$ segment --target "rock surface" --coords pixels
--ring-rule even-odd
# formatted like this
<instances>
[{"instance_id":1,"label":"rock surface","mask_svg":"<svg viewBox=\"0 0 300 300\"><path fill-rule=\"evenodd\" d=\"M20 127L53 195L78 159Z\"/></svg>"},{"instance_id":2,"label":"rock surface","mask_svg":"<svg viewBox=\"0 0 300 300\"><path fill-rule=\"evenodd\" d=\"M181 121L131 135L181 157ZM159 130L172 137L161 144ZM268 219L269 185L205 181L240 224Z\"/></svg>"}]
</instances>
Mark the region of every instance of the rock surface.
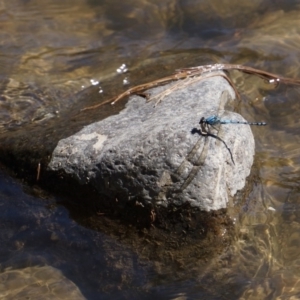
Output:
<instances>
[{"instance_id":1,"label":"rock surface","mask_svg":"<svg viewBox=\"0 0 300 300\"><path fill-rule=\"evenodd\" d=\"M234 196L237 191L243 188L253 162L254 148L254 140L249 125L223 125L219 128L211 129L212 135L202 136L199 130L199 121L202 116L207 116L218 113L227 118L241 121L245 120L239 115L222 109L220 102L223 91L227 91L229 98L234 98L234 91L225 79L219 75L195 82L187 81L176 82L166 86L152 89L148 91L152 97L172 87L172 93L167 93L162 102L155 107L152 102L148 102L140 96L132 96L125 109L118 114L87 126L75 134L60 141L54 151L47 169L57 172L62 170L83 184L90 184L97 189L98 193L119 203L133 202L137 205L154 208L187 203L203 211L219 210L226 207L230 198Z\"/></svg>"}]
</instances>

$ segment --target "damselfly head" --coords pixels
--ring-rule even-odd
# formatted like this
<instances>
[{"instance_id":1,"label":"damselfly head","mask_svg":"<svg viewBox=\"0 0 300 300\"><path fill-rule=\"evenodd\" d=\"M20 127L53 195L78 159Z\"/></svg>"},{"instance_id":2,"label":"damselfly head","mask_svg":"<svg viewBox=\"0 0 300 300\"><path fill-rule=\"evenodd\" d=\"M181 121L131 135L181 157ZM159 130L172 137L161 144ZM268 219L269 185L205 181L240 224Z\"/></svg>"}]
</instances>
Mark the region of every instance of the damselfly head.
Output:
<instances>
[{"instance_id":1,"label":"damselfly head","mask_svg":"<svg viewBox=\"0 0 300 300\"><path fill-rule=\"evenodd\" d=\"M199 122L199 124L205 124L206 123L206 119L203 117L202 117Z\"/></svg>"}]
</instances>

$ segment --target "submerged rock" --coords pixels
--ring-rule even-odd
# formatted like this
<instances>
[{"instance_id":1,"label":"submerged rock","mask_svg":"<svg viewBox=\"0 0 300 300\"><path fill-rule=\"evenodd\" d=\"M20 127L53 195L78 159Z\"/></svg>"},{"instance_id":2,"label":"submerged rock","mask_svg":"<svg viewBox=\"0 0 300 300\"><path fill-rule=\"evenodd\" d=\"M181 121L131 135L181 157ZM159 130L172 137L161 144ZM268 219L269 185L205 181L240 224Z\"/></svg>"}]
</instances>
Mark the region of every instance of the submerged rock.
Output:
<instances>
[{"instance_id":1,"label":"submerged rock","mask_svg":"<svg viewBox=\"0 0 300 300\"><path fill-rule=\"evenodd\" d=\"M19 127L27 123L55 117L57 114L58 108L54 106L49 108L53 102L50 96L42 90L33 85L27 84L10 78L5 80L0 80L0 133L7 130Z\"/></svg>"},{"instance_id":2,"label":"submerged rock","mask_svg":"<svg viewBox=\"0 0 300 300\"><path fill-rule=\"evenodd\" d=\"M52 155L48 170L56 172L63 172L81 183L94 187L100 195L114 207L123 207L129 204L147 209L150 213L150 224L160 210L174 206L179 207L186 204L201 211L214 211L226 208L230 199L244 187L246 178L250 173L254 152L254 140L249 125L223 125L219 128L211 128L212 135L202 136L199 129L199 121L202 116L208 117L213 114L221 114L228 119L244 121L240 115L222 109L221 94L227 90L228 100L234 99L234 90L222 76L216 76L197 81L182 81L149 90L150 96L159 99L159 93L165 92L164 100L156 106L139 96L132 96L125 109L118 114L89 125L70 137L60 140Z\"/></svg>"},{"instance_id":3,"label":"submerged rock","mask_svg":"<svg viewBox=\"0 0 300 300\"><path fill-rule=\"evenodd\" d=\"M34 266L21 269L7 269L3 272L0 273L0 279L1 283L0 288L0 295L1 299L43 299L70 299L74 300L76 299L81 300L86 299L75 284L64 276L62 272L50 266Z\"/></svg>"}]
</instances>

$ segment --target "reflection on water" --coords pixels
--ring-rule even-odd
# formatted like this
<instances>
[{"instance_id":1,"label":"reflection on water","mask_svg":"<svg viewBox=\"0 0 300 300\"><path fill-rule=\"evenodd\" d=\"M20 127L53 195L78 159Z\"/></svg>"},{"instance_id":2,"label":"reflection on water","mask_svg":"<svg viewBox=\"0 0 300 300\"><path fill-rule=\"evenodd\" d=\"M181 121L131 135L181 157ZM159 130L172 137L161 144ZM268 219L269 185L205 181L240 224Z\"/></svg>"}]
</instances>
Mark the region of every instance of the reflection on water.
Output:
<instances>
[{"instance_id":1,"label":"reflection on water","mask_svg":"<svg viewBox=\"0 0 300 300\"><path fill-rule=\"evenodd\" d=\"M27 122L55 117L62 111L79 103L83 107L105 99L128 88L128 83L134 85L169 75L176 68L217 62L246 64L288 77L299 77L300 38L299 1L267 0L247 1L229 0L223 1L189 0L147 1L143 0L115 1L78 0L72 1L44 0L42 4L36 0L0 0L0 19L4 29L0 33L0 93L0 125L19 126ZM160 267L143 262L125 246L102 233L84 228L69 218L67 210L54 201L25 195L20 191L20 187L5 176L1 174L0 211L0 262L2 271L8 268L20 269L38 265L46 265L61 270L64 276L74 283L88 299L135 298L200 299L300 299L300 196L300 157L299 124L300 116L299 87L275 86L253 76L232 72L232 77L242 96L241 113L248 120L268 121L266 128L253 128L256 144L253 188L242 210L233 214L236 219L236 235L230 248L210 262L207 268L198 270L191 278L189 269L180 270L180 276L172 275ZM95 97L73 97L73 95L90 86L95 88Z\"/></svg>"},{"instance_id":2,"label":"reflection on water","mask_svg":"<svg viewBox=\"0 0 300 300\"><path fill-rule=\"evenodd\" d=\"M25 194L21 185L15 182L4 173L0 172L0 267L0 295L0 299L16 299L21 296L26 297L35 295L35 299L62 299L83 299L78 291L78 287L87 299L111 299L112 294L119 299L123 293L130 293L138 299L139 290L145 283L145 275L149 268L141 263L135 254L128 248L102 233L84 228L71 219L66 208L56 204L58 199L52 199L46 195L40 194L39 190L34 189L30 191L39 194L39 198ZM68 298L64 297L69 290Z\"/></svg>"}]
</instances>

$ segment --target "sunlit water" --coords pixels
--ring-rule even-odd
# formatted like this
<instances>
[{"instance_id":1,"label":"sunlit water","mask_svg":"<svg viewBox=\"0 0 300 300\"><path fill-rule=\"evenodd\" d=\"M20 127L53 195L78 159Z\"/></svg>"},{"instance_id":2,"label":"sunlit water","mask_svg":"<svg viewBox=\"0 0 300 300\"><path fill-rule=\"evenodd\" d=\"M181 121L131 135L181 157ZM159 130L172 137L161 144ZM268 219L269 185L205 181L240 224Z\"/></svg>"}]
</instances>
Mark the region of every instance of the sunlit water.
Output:
<instances>
[{"instance_id":1,"label":"sunlit water","mask_svg":"<svg viewBox=\"0 0 300 300\"><path fill-rule=\"evenodd\" d=\"M0 17L2 28L0 35L1 96L0 101L0 124L13 126L45 118L51 118L72 106L80 99L82 107L105 99L133 85L159 78L172 73L177 68L218 62L245 64L285 76L299 78L300 36L300 1L238 1L233 0L221 1L160 1L129 0L125 2L84 0L66 1L9 0L0 2ZM1 249L0 263L2 272L9 268L20 269L42 265L50 266L57 269L76 286L87 299L149 299L154 297L164 299L270 299L300 299L300 185L300 130L300 87L282 86L277 87L253 76L232 72L233 79L242 96L241 113L249 121L267 121L269 126L253 129L256 143L256 152L252 190L242 210L233 214L236 219L236 235L230 248L213 259L205 270L201 269L191 278L189 269L181 270L180 276L171 276L148 261L144 261L129 248L102 233L81 226L70 216L66 208L56 204L58 199L29 196L6 175L1 175L0 205ZM93 100L72 97L75 93L92 86L96 87L97 95ZM15 285L2 275L0 289L13 290Z\"/></svg>"}]
</instances>

